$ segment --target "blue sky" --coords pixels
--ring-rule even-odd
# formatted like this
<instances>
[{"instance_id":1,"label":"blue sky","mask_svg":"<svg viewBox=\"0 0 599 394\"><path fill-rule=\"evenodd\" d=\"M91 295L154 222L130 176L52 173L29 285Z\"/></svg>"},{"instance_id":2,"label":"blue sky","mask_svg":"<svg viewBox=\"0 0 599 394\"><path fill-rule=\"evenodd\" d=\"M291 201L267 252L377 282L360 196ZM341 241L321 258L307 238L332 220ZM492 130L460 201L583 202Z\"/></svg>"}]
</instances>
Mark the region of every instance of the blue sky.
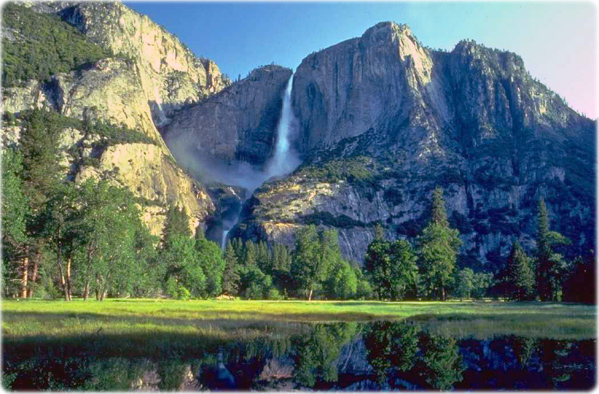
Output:
<instances>
[{"instance_id":1,"label":"blue sky","mask_svg":"<svg viewBox=\"0 0 599 394\"><path fill-rule=\"evenodd\" d=\"M222 71L235 80L239 74L243 77L257 66L273 63L294 68L310 53L360 35L368 28L381 21L389 20L408 24L419 41L429 47L451 50L460 39L469 38L490 47L509 50L521 55L530 73L565 98L573 108L593 118L597 118L597 79L596 8L591 2L540 2L520 3L512 2L490 3L445 2L435 3L413 2L383 2L315 3L305 2L237 3L179 2L175 3L153 2L125 2L128 6L148 16L178 36L194 53L214 60Z\"/></svg>"}]
</instances>

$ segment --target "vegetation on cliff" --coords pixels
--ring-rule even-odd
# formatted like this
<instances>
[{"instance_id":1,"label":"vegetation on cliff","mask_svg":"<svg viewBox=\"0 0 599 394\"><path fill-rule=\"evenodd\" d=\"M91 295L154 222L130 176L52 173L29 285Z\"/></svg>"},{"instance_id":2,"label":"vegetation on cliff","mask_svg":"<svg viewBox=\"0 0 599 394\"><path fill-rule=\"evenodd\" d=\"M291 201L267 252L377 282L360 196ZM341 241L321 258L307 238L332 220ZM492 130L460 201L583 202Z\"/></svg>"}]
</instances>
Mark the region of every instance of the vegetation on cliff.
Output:
<instances>
[{"instance_id":1,"label":"vegetation on cliff","mask_svg":"<svg viewBox=\"0 0 599 394\"><path fill-rule=\"evenodd\" d=\"M3 55L2 82L4 87L13 87L24 81L33 80L44 81L56 74L70 71L84 64L112 55L97 44L91 42L80 32L76 28L61 20L58 16L38 13L25 6L7 2L3 7L2 18L3 35L2 40Z\"/></svg>"}]
</instances>

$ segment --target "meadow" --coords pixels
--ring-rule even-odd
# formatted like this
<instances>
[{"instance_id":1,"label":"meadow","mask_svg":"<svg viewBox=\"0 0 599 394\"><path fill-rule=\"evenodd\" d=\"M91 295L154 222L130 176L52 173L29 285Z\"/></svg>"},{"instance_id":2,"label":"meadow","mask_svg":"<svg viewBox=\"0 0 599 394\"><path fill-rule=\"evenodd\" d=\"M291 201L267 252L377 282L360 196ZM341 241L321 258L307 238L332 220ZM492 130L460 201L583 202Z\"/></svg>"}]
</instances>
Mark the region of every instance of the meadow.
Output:
<instances>
[{"instance_id":1,"label":"meadow","mask_svg":"<svg viewBox=\"0 0 599 394\"><path fill-rule=\"evenodd\" d=\"M596 306L590 305L559 303L524 302L474 302L470 301L428 302L322 301L254 301L236 300L232 301L202 300L184 301L170 300L112 299L101 302L76 300L72 302L35 300L27 301L6 300L2 302L2 331L5 338L16 340L34 337L54 338L91 335L182 334L200 334L222 338L243 335L259 335L262 329L256 327L281 325L292 326L296 323L352 322L363 322L379 320L403 320L416 321L427 330L456 337L491 337L497 335L521 335L531 337L562 339L590 339L596 337Z\"/></svg>"}]
</instances>

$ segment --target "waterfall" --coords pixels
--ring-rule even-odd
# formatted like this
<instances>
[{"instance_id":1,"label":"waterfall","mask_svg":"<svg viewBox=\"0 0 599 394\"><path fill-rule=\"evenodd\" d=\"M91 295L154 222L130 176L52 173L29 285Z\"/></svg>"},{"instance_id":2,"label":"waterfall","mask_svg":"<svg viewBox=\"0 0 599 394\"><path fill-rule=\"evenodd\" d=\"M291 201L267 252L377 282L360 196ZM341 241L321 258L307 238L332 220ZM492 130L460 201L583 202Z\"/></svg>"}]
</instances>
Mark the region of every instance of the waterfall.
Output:
<instances>
[{"instance_id":1,"label":"waterfall","mask_svg":"<svg viewBox=\"0 0 599 394\"><path fill-rule=\"evenodd\" d=\"M260 186L269 179L274 177L278 177L289 174L298 167L301 162L297 153L290 146L290 138L295 120L292 109L291 102L293 83L293 73L287 83L283 98L281 114L277 127L276 133L277 137L274 155L267 165L265 171L261 173L255 187L247 192L246 197L243 202ZM241 210L233 222L223 229L223 236L220 247L224 250L229 231L238 223Z\"/></svg>"},{"instance_id":2,"label":"waterfall","mask_svg":"<svg viewBox=\"0 0 599 394\"><path fill-rule=\"evenodd\" d=\"M227 236L230 230L233 226L230 226L232 227L228 229L223 231L223 236L221 244L221 250L223 250L224 251L226 246Z\"/></svg>"},{"instance_id":3,"label":"waterfall","mask_svg":"<svg viewBox=\"0 0 599 394\"><path fill-rule=\"evenodd\" d=\"M293 73L287 84L284 95L281 116L277 128L277 138L274 157L271 160L267 168L266 174L266 178L285 175L293 171L300 163L297 153L293 152L290 148L290 143L289 139L295 118L294 117L291 104L293 81L294 76Z\"/></svg>"}]
</instances>

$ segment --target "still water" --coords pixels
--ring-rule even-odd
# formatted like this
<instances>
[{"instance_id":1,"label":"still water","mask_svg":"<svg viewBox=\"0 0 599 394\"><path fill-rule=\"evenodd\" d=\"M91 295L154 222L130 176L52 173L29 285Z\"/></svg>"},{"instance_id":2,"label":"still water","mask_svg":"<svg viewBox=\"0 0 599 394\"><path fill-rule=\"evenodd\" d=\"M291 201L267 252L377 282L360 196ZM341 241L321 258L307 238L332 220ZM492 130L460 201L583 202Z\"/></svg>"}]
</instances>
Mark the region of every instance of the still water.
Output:
<instances>
[{"instance_id":1,"label":"still water","mask_svg":"<svg viewBox=\"0 0 599 394\"><path fill-rule=\"evenodd\" d=\"M369 323L302 324L298 323L250 323L240 329L233 325L196 334L166 334L131 337L106 337L100 333L92 338L37 339L5 341L3 348L3 386L10 390L91 390L96 391L153 390L171 391L220 390L369 390L519 390L539 389L550 390L579 390L592 388L595 383L595 340L561 340L512 336L496 336L485 339L434 334L411 322L383 322Z\"/></svg>"}]
</instances>

